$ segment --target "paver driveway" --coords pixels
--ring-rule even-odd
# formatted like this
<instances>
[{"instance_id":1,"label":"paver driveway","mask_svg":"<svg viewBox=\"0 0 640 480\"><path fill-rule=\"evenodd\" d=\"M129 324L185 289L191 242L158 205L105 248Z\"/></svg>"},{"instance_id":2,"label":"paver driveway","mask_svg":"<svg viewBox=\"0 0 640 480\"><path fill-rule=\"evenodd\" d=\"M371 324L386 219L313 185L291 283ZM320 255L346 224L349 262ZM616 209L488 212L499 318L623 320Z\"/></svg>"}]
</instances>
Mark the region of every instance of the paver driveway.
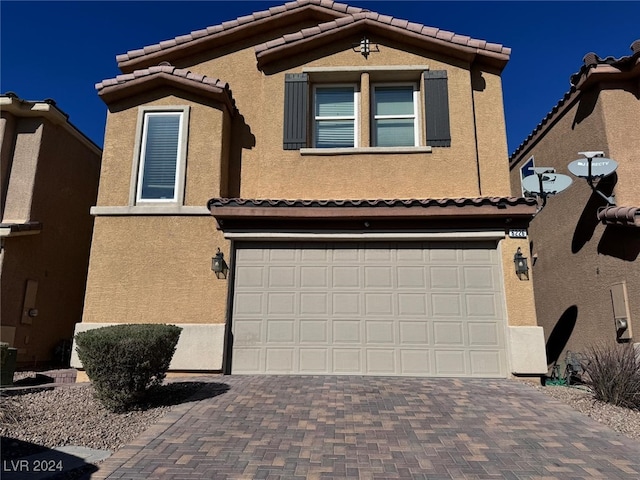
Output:
<instances>
[{"instance_id":1,"label":"paver driveway","mask_svg":"<svg viewBox=\"0 0 640 480\"><path fill-rule=\"evenodd\" d=\"M201 393L204 399L178 406L134 442L119 451L102 465L92 478L161 479L224 478L334 478L517 479L640 478L640 443L622 436L527 385L511 380L389 378L385 377L227 376L213 378Z\"/></svg>"}]
</instances>

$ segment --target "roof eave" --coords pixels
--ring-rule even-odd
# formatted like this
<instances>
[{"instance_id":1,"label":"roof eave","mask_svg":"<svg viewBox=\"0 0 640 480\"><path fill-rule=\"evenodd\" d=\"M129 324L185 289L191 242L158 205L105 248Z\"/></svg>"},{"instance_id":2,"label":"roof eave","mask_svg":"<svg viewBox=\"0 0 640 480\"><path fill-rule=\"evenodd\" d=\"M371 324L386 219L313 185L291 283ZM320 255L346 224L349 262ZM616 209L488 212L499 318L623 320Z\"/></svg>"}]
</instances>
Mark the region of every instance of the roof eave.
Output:
<instances>
[{"instance_id":1,"label":"roof eave","mask_svg":"<svg viewBox=\"0 0 640 480\"><path fill-rule=\"evenodd\" d=\"M295 41L267 48L260 51L256 50L256 55L259 69L270 63L303 51L341 39L363 30L368 30L426 50L438 52L469 63L473 62L490 66L502 71L510 58L507 54L454 43L442 39L426 36L409 30L379 22L369 18L365 18Z\"/></svg>"},{"instance_id":2,"label":"roof eave","mask_svg":"<svg viewBox=\"0 0 640 480\"><path fill-rule=\"evenodd\" d=\"M213 99L223 104L231 114L235 112L235 107L228 91L222 88L215 86L192 81L192 80L168 74L164 72L160 72L152 75L136 78L119 84L107 86L99 89L98 94L103 101L108 105L112 104L121 100L149 91L154 88L165 86L173 87L186 92Z\"/></svg>"},{"instance_id":3,"label":"roof eave","mask_svg":"<svg viewBox=\"0 0 640 480\"><path fill-rule=\"evenodd\" d=\"M178 57L184 57L196 54L213 47L217 48L240 39L272 30L275 24L284 23L283 20L287 20L291 23L309 19L324 21L349 15L345 12L341 12L322 6L314 4L308 4L294 10L289 10L239 25L233 28L205 34L201 37L186 41L167 48L161 48L159 44L144 47L140 50L147 50L144 54L128 59L129 52L116 56L118 67L123 73L129 73L134 70L158 64L159 62L166 61L170 62Z\"/></svg>"}]
</instances>

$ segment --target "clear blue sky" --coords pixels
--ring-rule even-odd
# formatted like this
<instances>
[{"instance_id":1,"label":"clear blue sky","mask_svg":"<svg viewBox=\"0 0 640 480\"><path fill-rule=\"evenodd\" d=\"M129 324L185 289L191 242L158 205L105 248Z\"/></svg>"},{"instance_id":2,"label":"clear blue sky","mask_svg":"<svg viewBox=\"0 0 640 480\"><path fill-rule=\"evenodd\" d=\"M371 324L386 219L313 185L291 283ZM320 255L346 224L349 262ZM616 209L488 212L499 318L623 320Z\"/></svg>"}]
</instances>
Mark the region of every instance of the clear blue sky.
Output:
<instances>
[{"instance_id":1,"label":"clear blue sky","mask_svg":"<svg viewBox=\"0 0 640 480\"><path fill-rule=\"evenodd\" d=\"M286 1L137 1L77 1L73 2L47 1L42 2L0 0L0 92L12 91L29 101L53 98L61 109L70 115L70 121L101 147L103 143L106 108L96 94L94 83L117 76L116 55L273 6ZM630 55L630 44L640 37L640 1L611 2L579 1L557 2L493 1L371 1L351 0L344 3L504 45L512 48L511 59L503 74L503 84L509 151L513 152L518 146L569 89L569 77L579 69L584 55L593 51L602 57Z\"/></svg>"}]
</instances>

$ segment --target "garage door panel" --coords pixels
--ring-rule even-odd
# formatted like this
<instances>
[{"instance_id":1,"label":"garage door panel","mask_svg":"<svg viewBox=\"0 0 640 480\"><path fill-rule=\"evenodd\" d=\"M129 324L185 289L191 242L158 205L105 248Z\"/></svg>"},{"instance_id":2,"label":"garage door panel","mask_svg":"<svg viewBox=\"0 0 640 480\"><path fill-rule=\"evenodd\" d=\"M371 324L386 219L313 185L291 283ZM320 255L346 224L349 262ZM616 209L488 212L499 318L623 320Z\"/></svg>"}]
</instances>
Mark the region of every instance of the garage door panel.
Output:
<instances>
[{"instance_id":1,"label":"garage door panel","mask_svg":"<svg viewBox=\"0 0 640 480\"><path fill-rule=\"evenodd\" d=\"M367 364L366 373L373 375L392 375L397 373L396 368L396 360L395 362L396 352L394 349L368 349L366 351L366 360Z\"/></svg>"},{"instance_id":2,"label":"garage door panel","mask_svg":"<svg viewBox=\"0 0 640 480\"><path fill-rule=\"evenodd\" d=\"M342 348L335 348L333 351L333 370L335 373L348 374L359 374L363 373L362 354L362 350L359 348L346 349Z\"/></svg>"},{"instance_id":3,"label":"garage door panel","mask_svg":"<svg viewBox=\"0 0 640 480\"><path fill-rule=\"evenodd\" d=\"M469 353L471 370L472 375L479 376L489 376L487 377L501 376L501 352L497 351L470 351Z\"/></svg>"},{"instance_id":4,"label":"garage door panel","mask_svg":"<svg viewBox=\"0 0 640 480\"><path fill-rule=\"evenodd\" d=\"M405 375L433 375L431 367L430 351L425 349L415 350L402 349L400 352L400 374Z\"/></svg>"},{"instance_id":5,"label":"garage door panel","mask_svg":"<svg viewBox=\"0 0 640 480\"><path fill-rule=\"evenodd\" d=\"M293 344L295 340L295 322L292 320L281 320L267 319L266 340L267 343L276 344L289 343Z\"/></svg>"},{"instance_id":6,"label":"garage door panel","mask_svg":"<svg viewBox=\"0 0 640 480\"><path fill-rule=\"evenodd\" d=\"M271 288L287 288L291 289L296 287L296 268L292 266L271 266L268 270L268 286ZM251 284L246 286L252 286Z\"/></svg>"},{"instance_id":7,"label":"garage door panel","mask_svg":"<svg viewBox=\"0 0 640 480\"><path fill-rule=\"evenodd\" d=\"M501 343L500 341L501 337L499 333L498 326L493 322L469 322L467 325L469 345L473 347L483 346L494 347L498 347Z\"/></svg>"},{"instance_id":8,"label":"garage door panel","mask_svg":"<svg viewBox=\"0 0 640 480\"><path fill-rule=\"evenodd\" d=\"M308 348L299 350L299 365L300 373L315 374L326 373L330 373L329 358L329 353L327 349L316 349Z\"/></svg>"},{"instance_id":9,"label":"garage door panel","mask_svg":"<svg viewBox=\"0 0 640 480\"><path fill-rule=\"evenodd\" d=\"M372 321L368 320L365 322L366 340L367 344L395 344L395 336L396 322L392 320L382 321Z\"/></svg>"},{"instance_id":10,"label":"garage door panel","mask_svg":"<svg viewBox=\"0 0 640 480\"><path fill-rule=\"evenodd\" d=\"M339 344L347 343L352 344L362 344L362 322L359 320L333 320L332 324L333 330L333 344Z\"/></svg>"},{"instance_id":11,"label":"garage door panel","mask_svg":"<svg viewBox=\"0 0 640 480\"><path fill-rule=\"evenodd\" d=\"M295 350L292 348L271 348L266 350L265 366L266 372L279 373L290 373L294 372L294 358Z\"/></svg>"},{"instance_id":12,"label":"garage door panel","mask_svg":"<svg viewBox=\"0 0 640 480\"><path fill-rule=\"evenodd\" d=\"M334 266L332 272L332 284L333 288L338 289L349 288L347 289L358 288L361 286L360 273L360 267L356 266Z\"/></svg>"},{"instance_id":13,"label":"garage door panel","mask_svg":"<svg viewBox=\"0 0 640 480\"><path fill-rule=\"evenodd\" d=\"M241 292L237 292L234 305L235 313L241 315L249 315L253 314L257 315L261 315L264 310L263 301L264 293Z\"/></svg>"},{"instance_id":14,"label":"garage door panel","mask_svg":"<svg viewBox=\"0 0 640 480\"><path fill-rule=\"evenodd\" d=\"M299 268L301 273L300 288L327 288L329 284L329 266L303 266Z\"/></svg>"},{"instance_id":15,"label":"garage door panel","mask_svg":"<svg viewBox=\"0 0 640 480\"><path fill-rule=\"evenodd\" d=\"M416 321L400 321L398 325L399 327L399 337L400 345L418 345L429 346L429 332L428 323L423 319Z\"/></svg>"},{"instance_id":16,"label":"garage door panel","mask_svg":"<svg viewBox=\"0 0 640 480\"><path fill-rule=\"evenodd\" d=\"M300 334L300 344L318 343L327 344L329 341L329 321L322 319L324 320L301 320L299 324Z\"/></svg>"},{"instance_id":17,"label":"garage door panel","mask_svg":"<svg viewBox=\"0 0 640 480\"><path fill-rule=\"evenodd\" d=\"M459 267L455 266L435 266L429 268L430 283L431 289L455 289L457 290L461 288L461 284L459 276Z\"/></svg>"},{"instance_id":18,"label":"garage door panel","mask_svg":"<svg viewBox=\"0 0 640 480\"><path fill-rule=\"evenodd\" d=\"M495 295L493 294L465 294L467 317L490 317L495 318L498 313L498 307Z\"/></svg>"},{"instance_id":19,"label":"garage door panel","mask_svg":"<svg viewBox=\"0 0 640 480\"><path fill-rule=\"evenodd\" d=\"M282 292L282 293L271 292L267 294L267 315L294 315L297 302L296 295L295 293Z\"/></svg>"},{"instance_id":20,"label":"garage door panel","mask_svg":"<svg viewBox=\"0 0 640 480\"><path fill-rule=\"evenodd\" d=\"M450 320L445 322L439 321L434 322L434 346L441 346L445 345L448 346L455 345L464 346L464 326L462 322Z\"/></svg>"},{"instance_id":21,"label":"garage door panel","mask_svg":"<svg viewBox=\"0 0 640 480\"><path fill-rule=\"evenodd\" d=\"M231 326L233 336L232 373L397 375L506 377L506 363L501 271L494 243L434 242L336 243L266 243L237 243L233 306Z\"/></svg>"},{"instance_id":22,"label":"garage door panel","mask_svg":"<svg viewBox=\"0 0 640 480\"><path fill-rule=\"evenodd\" d=\"M328 293L309 293L305 292L300 294L300 315L327 315L329 310L328 305Z\"/></svg>"},{"instance_id":23,"label":"garage door panel","mask_svg":"<svg viewBox=\"0 0 640 480\"><path fill-rule=\"evenodd\" d=\"M435 375L444 376L450 375L455 376L462 376L466 374L467 370L465 364L465 352L462 350L435 350Z\"/></svg>"},{"instance_id":24,"label":"garage door panel","mask_svg":"<svg viewBox=\"0 0 640 480\"><path fill-rule=\"evenodd\" d=\"M393 297L391 293L365 293L365 315L391 315L393 312Z\"/></svg>"},{"instance_id":25,"label":"garage door panel","mask_svg":"<svg viewBox=\"0 0 640 480\"><path fill-rule=\"evenodd\" d=\"M458 317L462 315L461 294L455 293L447 294L440 293L431 295L432 315L435 317Z\"/></svg>"},{"instance_id":26,"label":"garage door panel","mask_svg":"<svg viewBox=\"0 0 640 480\"><path fill-rule=\"evenodd\" d=\"M397 293L398 311L398 316L402 317L409 316L418 316L423 318L427 313L427 299L424 293Z\"/></svg>"},{"instance_id":27,"label":"garage door panel","mask_svg":"<svg viewBox=\"0 0 640 480\"><path fill-rule=\"evenodd\" d=\"M362 313L361 300L361 293L334 293L332 296L332 313L339 316L354 315L360 317Z\"/></svg>"}]
</instances>

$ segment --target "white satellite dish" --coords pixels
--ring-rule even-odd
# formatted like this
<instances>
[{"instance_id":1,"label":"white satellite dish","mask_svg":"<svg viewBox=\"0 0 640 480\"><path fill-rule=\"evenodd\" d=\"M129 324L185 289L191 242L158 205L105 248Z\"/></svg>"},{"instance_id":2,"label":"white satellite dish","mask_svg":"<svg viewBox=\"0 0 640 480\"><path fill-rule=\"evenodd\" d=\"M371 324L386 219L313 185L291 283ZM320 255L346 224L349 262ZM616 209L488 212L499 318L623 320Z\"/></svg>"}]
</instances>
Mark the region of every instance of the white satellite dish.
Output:
<instances>
[{"instance_id":1,"label":"white satellite dish","mask_svg":"<svg viewBox=\"0 0 640 480\"><path fill-rule=\"evenodd\" d=\"M567 175L552 173L540 173L535 175L531 175L523 179L522 182L523 189L531 194L543 196L552 195L559 193L569 187L573 180Z\"/></svg>"},{"instance_id":2,"label":"white satellite dish","mask_svg":"<svg viewBox=\"0 0 640 480\"><path fill-rule=\"evenodd\" d=\"M578 159L569 163L568 168L571 173L576 176L582 178L596 178L605 177L615 172L618 165L616 161L608 158L600 157L594 158ZM589 171L589 163L591 163L591 168Z\"/></svg>"}]
</instances>

